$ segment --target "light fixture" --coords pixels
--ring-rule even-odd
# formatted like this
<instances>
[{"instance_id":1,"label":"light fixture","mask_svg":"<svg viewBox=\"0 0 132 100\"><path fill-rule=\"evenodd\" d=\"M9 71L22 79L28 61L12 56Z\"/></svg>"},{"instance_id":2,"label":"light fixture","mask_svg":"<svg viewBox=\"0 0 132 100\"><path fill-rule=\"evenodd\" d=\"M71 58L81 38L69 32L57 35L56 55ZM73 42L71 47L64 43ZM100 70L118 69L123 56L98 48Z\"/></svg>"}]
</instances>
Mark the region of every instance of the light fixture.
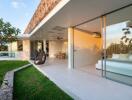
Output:
<instances>
[{"instance_id":1,"label":"light fixture","mask_svg":"<svg viewBox=\"0 0 132 100\"><path fill-rule=\"evenodd\" d=\"M101 38L101 33L99 32L93 32L92 36L96 38Z\"/></svg>"}]
</instances>

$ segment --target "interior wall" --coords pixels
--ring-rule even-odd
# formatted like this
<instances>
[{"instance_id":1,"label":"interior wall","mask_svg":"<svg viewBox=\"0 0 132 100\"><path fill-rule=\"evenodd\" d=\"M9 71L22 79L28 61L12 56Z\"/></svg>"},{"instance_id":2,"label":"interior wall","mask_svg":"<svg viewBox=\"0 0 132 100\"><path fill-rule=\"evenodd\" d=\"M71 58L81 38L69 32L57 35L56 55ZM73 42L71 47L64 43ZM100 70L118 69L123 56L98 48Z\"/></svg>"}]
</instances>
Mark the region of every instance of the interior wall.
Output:
<instances>
[{"instance_id":1,"label":"interior wall","mask_svg":"<svg viewBox=\"0 0 132 100\"><path fill-rule=\"evenodd\" d=\"M101 55L101 50L102 38L96 38L94 37L90 34L86 32L81 31L77 29L75 29L74 32L74 65L75 67L79 67L83 66L92 65L97 63L98 59L100 59Z\"/></svg>"},{"instance_id":2,"label":"interior wall","mask_svg":"<svg viewBox=\"0 0 132 100\"><path fill-rule=\"evenodd\" d=\"M55 58L55 55L60 52L62 53L66 53L67 56L67 41L61 40L52 40L54 41L49 41L49 57L51 58Z\"/></svg>"}]
</instances>

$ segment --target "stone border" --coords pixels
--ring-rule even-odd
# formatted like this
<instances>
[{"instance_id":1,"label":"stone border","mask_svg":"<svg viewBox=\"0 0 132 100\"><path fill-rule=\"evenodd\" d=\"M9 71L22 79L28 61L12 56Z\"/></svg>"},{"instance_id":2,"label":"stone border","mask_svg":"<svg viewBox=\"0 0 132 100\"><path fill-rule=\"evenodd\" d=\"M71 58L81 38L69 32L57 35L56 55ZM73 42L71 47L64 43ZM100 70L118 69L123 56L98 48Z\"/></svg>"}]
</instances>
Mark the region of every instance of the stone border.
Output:
<instances>
[{"instance_id":1,"label":"stone border","mask_svg":"<svg viewBox=\"0 0 132 100\"><path fill-rule=\"evenodd\" d=\"M2 84L0 88L0 100L13 100L13 92L14 78L14 73L20 70L28 67L32 65L33 64L29 64L25 65L19 68L9 71L6 73Z\"/></svg>"}]
</instances>

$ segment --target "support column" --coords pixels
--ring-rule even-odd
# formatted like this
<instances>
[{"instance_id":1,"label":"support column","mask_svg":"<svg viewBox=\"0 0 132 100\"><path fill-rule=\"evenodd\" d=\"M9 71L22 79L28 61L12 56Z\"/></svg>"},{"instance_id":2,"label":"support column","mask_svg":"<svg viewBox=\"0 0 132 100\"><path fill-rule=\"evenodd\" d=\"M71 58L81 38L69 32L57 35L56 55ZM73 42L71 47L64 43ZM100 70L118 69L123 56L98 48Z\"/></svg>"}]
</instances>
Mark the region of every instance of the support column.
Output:
<instances>
[{"instance_id":1,"label":"support column","mask_svg":"<svg viewBox=\"0 0 132 100\"><path fill-rule=\"evenodd\" d=\"M46 40L43 40L43 45L45 53L46 53Z\"/></svg>"},{"instance_id":2,"label":"support column","mask_svg":"<svg viewBox=\"0 0 132 100\"><path fill-rule=\"evenodd\" d=\"M102 75L102 77L106 77L106 16L102 16L101 19L101 26L102 40L102 51L103 49L102 54L103 58L102 59L102 69L101 67L102 71L101 69Z\"/></svg>"},{"instance_id":3,"label":"support column","mask_svg":"<svg viewBox=\"0 0 132 100\"><path fill-rule=\"evenodd\" d=\"M73 69L74 67L74 29L70 27L69 29L68 27L68 67L69 69Z\"/></svg>"},{"instance_id":4,"label":"support column","mask_svg":"<svg viewBox=\"0 0 132 100\"><path fill-rule=\"evenodd\" d=\"M31 52L30 47L30 40L26 39L24 40L23 41L23 52L22 57L23 55L22 59L26 60L30 60L30 50Z\"/></svg>"}]
</instances>

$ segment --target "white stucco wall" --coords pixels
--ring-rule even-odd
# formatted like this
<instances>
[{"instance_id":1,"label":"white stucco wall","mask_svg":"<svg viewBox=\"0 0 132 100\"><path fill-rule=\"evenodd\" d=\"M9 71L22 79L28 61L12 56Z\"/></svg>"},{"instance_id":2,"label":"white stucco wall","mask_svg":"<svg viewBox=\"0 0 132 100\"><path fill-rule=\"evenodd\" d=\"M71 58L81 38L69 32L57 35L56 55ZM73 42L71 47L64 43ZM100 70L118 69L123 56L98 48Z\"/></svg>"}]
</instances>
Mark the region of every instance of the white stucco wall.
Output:
<instances>
[{"instance_id":1,"label":"white stucco wall","mask_svg":"<svg viewBox=\"0 0 132 100\"><path fill-rule=\"evenodd\" d=\"M8 44L8 51L7 51L9 54L10 57L11 53L13 53L13 56L15 53L15 56L12 57L15 57L15 59L20 60L29 60L30 58L30 40L23 40L23 51L18 51L17 48L17 42L13 42Z\"/></svg>"},{"instance_id":2,"label":"white stucco wall","mask_svg":"<svg viewBox=\"0 0 132 100\"><path fill-rule=\"evenodd\" d=\"M74 66L77 67L85 66L90 65L96 64L99 58L100 58L101 42L102 39L100 38L96 38L89 34L88 33L77 30L74 30Z\"/></svg>"},{"instance_id":3,"label":"white stucco wall","mask_svg":"<svg viewBox=\"0 0 132 100\"><path fill-rule=\"evenodd\" d=\"M55 40L53 41L49 41L49 57L51 58L55 58L55 55L60 52L68 54L67 53L67 42L62 40Z\"/></svg>"},{"instance_id":4,"label":"white stucco wall","mask_svg":"<svg viewBox=\"0 0 132 100\"><path fill-rule=\"evenodd\" d=\"M16 42L9 43L8 46L8 51L16 52L17 50L17 42L15 41Z\"/></svg>"}]
</instances>

